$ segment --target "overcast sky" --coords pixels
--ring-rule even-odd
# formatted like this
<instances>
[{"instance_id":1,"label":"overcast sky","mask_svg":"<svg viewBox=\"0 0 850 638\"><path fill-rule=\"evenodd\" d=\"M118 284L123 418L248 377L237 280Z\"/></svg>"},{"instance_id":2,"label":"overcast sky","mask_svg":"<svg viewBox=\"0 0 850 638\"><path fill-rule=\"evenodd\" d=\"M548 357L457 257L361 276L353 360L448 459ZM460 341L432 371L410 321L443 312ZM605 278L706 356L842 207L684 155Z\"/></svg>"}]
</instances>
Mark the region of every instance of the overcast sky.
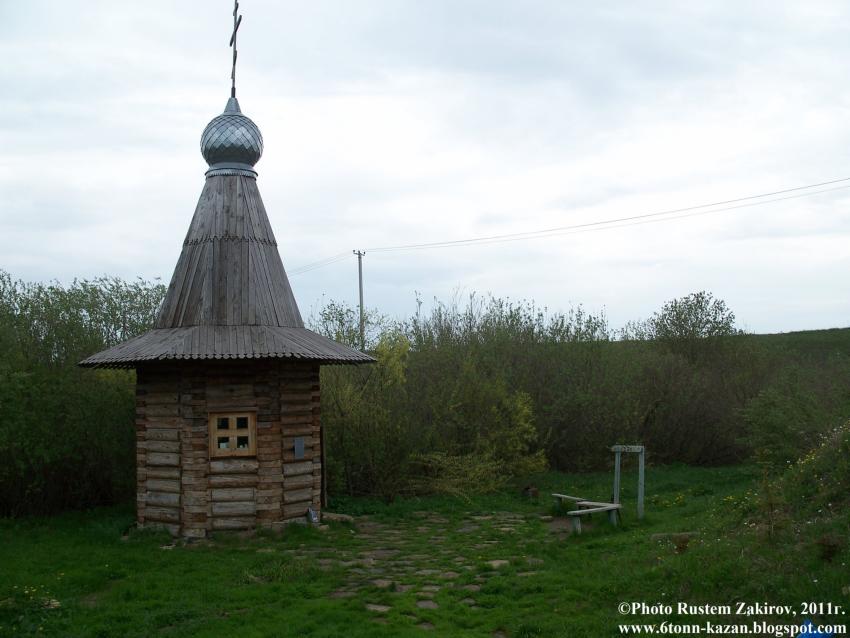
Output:
<instances>
[{"instance_id":1,"label":"overcast sky","mask_svg":"<svg viewBox=\"0 0 850 638\"><path fill-rule=\"evenodd\" d=\"M476 292L537 302L556 312L576 304L607 313L613 327L650 314L667 300L704 289L727 301L744 328L768 332L850 325L850 189L670 221L488 245L380 253L370 248L538 230L703 204L850 176L850 5L846 2L628 2L384 0L291 2L242 0L237 91L243 111L259 125L266 141L258 181L287 271L357 248L365 249L366 304L392 316L414 312L416 290L426 300ZM27 281L107 275L169 279L205 178L198 143L203 126L223 109L229 92L231 1L50 1L0 2L0 267ZM350 257L290 278L304 316L328 298L357 304L356 258Z\"/></svg>"}]
</instances>

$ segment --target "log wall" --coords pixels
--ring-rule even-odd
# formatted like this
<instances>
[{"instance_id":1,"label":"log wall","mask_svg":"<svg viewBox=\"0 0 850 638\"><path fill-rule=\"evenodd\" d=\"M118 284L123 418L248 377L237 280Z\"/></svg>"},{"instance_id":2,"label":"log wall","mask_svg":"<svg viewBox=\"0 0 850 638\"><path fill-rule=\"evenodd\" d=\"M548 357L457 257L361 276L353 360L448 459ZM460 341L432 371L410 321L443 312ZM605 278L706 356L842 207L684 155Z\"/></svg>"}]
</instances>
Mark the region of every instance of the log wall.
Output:
<instances>
[{"instance_id":1,"label":"log wall","mask_svg":"<svg viewBox=\"0 0 850 638\"><path fill-rule=\"evenodd\" d=\"M322 465L319 375L319 364L273 360L171 364L150 364L137 369L136 416L137 438L137 514L139 525L164 525L172 534L199 538L214 530L244 530L258 526L273 527L304 517L309 507L319 511L322 497ZM209 459L208 420L209 413L250 410L257 412L257 457ZM304 458L296 458L295 443L298 436L304 440Z\"/></svg>"}]
</instances>

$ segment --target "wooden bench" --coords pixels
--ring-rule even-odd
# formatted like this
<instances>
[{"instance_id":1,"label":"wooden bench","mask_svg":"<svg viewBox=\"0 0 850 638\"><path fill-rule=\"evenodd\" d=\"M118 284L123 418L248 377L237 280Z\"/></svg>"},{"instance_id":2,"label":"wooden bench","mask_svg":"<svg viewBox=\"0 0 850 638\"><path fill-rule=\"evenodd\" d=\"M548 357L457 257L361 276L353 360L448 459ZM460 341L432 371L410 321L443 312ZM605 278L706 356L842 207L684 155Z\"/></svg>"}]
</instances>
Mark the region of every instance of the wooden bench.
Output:
<instances>
[{"instance_id":1,"label":"wooden bench","mask_svg":"<svg viewBox=\"0 0 850 638\"><path fill-rule=\"evenodd\" d=\"M621 507L621 504L603 503L598 503L586 501L577 502L577 506L582 509L566 512L571 521L573 532L577 534L581 534L581 516L596 513L607 512L609 520L612 525L616 526L618 513Z\"/></svg>"}]
</instances>

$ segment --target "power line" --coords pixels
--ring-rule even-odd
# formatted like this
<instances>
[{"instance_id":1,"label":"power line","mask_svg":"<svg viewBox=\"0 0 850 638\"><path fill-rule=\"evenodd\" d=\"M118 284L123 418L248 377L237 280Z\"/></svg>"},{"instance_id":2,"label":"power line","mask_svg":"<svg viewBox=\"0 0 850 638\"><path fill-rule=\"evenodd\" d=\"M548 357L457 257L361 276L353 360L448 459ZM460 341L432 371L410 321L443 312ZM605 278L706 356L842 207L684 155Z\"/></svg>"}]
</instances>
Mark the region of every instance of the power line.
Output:
<instances>
[{"instance_id":1,"label":"power line","mask_svg":"<svg viewBox=\"0 0 850 638\"><path fill-rule=\"evenodd\" d=\"M619 220L609 220L559 228L555 231L544 231L549 234L518 233L515 237L511 235L499 236L493 239L478 240L473 243L460 244L452 243L439 243L420 245L414 245L396 248L397 251L408 250L422 250L436 248L449 248L461 246L473 246L539 239L604 230L672 221L721 212L762 205L787 200L811 196L850 188L850 184L840 186L813 192L801 193L773 199L740 204L726 207L707 210L699 210L673 216L660 218L639 219L623 223L615 223Z\"/></svg>"},{"instance_id":2,"label":"power line","mask_svg":"<svg viewBox=\"0 0 850 638\"><path fill-rule=\"evenodd\" d=\"M811 189L850 181L850 177L846 177L812 184L704 204L584 223L531 231L444 241L368 248L368 252L391 252L492 244L542 238L600 230L668 221L767 204L786 200L812 196L824 193L850 188L850 184L815 191ZM293 270L290 274L294 276L333 264L346 258L350 253L344 252L303 266ZM726 204L738 204L731 206Z\"/></svg>"},{"instance_id":3,"label":"power line","mask_svg":"<svg viewBox=\"0 0 850 638\"><path fill-rule=\"evenodd\" d=\"M802 186L765 193L710 203L611 219L539 230L446 241L367 248L371 252L384 252L442 247L458 246L481 243L492 243L516 239L533 238L538 235L558 234L562 231L567 231L598 226L606 226L623 222L658 217L741 202L784 194L844 182L850 181L850 177L838 179ZM821 191L810 192L795 196L782 198L778 198L756 203L750 205L756 205L800 197L813 195L839 189L828 189ZM717 212L739 208L744 208L749 206L734 206L706 212Z\"/></svg>"},{"instance_id":4,"label":"power line","mask_svg":"<svg viewBox=\"0 0 850 638\"><path fill-rule=\"evenodd\" d=\"M320 268L327 266L347 258L350 253L346 252L343 252L321 260L307 264L298 268L293 269L289 274L292 276L301 274Z\"/></svg>"}]
</instances>

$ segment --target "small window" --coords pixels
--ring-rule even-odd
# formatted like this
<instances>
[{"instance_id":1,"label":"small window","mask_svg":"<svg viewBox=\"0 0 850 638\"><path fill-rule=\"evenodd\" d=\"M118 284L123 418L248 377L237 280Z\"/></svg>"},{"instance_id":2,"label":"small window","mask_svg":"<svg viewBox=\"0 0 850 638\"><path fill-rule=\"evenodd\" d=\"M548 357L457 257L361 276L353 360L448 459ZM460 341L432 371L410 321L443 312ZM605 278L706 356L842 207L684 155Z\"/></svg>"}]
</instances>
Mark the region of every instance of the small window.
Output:
<instances>
[{"instance_id":1,"label":"small window","mask_svg":"<svg viewBox=\"0 0 850 638\"><path fill-rule=\"evenodd\" d=\"M256 456L256 413L228 413L210 414L209 419L210 457L251 456Z\"/></svg>"}]
</instances>

